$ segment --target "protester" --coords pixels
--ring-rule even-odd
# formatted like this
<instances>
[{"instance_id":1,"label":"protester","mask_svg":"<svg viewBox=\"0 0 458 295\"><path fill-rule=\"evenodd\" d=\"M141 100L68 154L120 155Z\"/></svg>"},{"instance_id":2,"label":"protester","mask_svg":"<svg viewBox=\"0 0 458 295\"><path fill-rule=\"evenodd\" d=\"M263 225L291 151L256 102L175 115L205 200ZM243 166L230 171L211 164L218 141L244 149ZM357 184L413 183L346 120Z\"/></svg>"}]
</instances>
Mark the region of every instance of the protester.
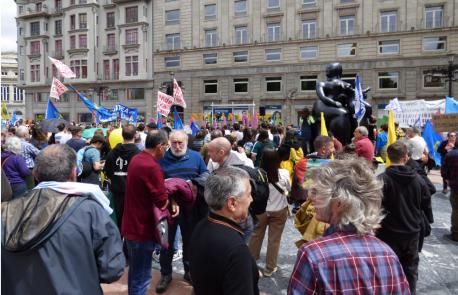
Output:
<instances>
[{"instance_id":1,"label":"protester","mask_svg":"<svg viewBox=\"0 0 458 295\"><path fill-rule=\"evenodd\" d=\"M17 137L21 139L21 147L22 155L26 162L27 168L29 169L30 173L34 167L34 160L39 153L39 149L38 149L28 142L26 141L30 139L29 131L28 127L24 126L19 126L16 131ZM26 180L28 190L29 189L33 188L35 183L31 172Z\"/></svg>"},{"instance_id":2,"label":"protester","mask_svg":"<svg viewBox=\"0 0 458 295\"><path fill-rule=\"evenodd\" d=\"M137 130L139 134L141 142L144 148L145 145L147 133L145 133L145 125L143 123L139 123L137 126ZM150 129L155 129L153 128L152 128Z\"/></svg>"},{"instance_id":3,"label":"protester","mask_svg":"<svg viewBox=\"0 0 458 295\"><path fill-rule=\"evenodd\" d=\"M384 123L381 127L381 131L378 135L376 139L375 150L375 155L381 157L385 163L386 161L387 154L388 138L387 134L388 130L388 125Z\"/></svg>"},{"instance_id":4,"label":"protester","mask_svg":"<svg viewBox=\"0 0 458 295\"><path fill-rule=\"evenodd\" d=\"M359 157L362 157L366 159L372 166L372 163L374 155L374 147L371 141L368 137L368 132L367 128L363 126L358 126L355 130L353 134L354 136L354 143L356 147L356 152Z\"/></svg>"},{"instance_id":5,"label":"protester","mask_svg":"<svg viewBox=\"0 0 458 295\"><path fill-rule=\"evenodd\" d=\"M48 138L46 133L39 125L35 125L30 129L32 130L31 139L31 144L37 148L37 149L41 150L48 146Z\"/></svg>"},{"instance_id":6,"label":"protester","mask_svg":"<svg viewBox=\"0 0 458 295\"><path fill-rule=\"evenodd\" d=\"M437 151L441 156L441 165L442 167L446 156L449 151L456 149L458 149L458 142L456 139L456 132L449 132L447 135L447 139L445 140L438 146ZM443 188L442 192L445 194L448 193L447 185L447 181L443 178Z\"/></svg>"},{"instance_id":7,"label":"protester","mask_svg":"<svg viewBox=\"0 0 458 295\"><path fill-rule=\"evenodd\" d=\"M11 185L12 195L13 199L18 197L24 194L27 190L27 186L26 179L30 173L24 158L22 157L21 140L15 136L11 136L5 139L5 143L2 147L1 159L2 165L2 171L6 174L8 185ZM2 182L2 186L7 184L3 183Z\"/></svg>"},{"instance_id":8,"label":"protester","mask_svg":"<svg viewBox=\"0 0 458 295\"><path fill-rule=\"evenodd\" d=\"M451 190L450 196L451 210L452 208L451 217L451 233L445 237L453 241L458 241L458 149L455 149L448 152L446 156L442 167L441 168L441 173L442 177L446 180Z\"/></svg>"},{"instance_id":9,"label":"protester","mask_svg":"<svg viewBox=\"0 0 458 295\"><path fill-rule=\"evenodd\" d=\"M303 150L305 154L310 154L312 151L312 140L313 142L312 134L312 130L315 124L315 120L313 116L310 113L310 112L309 108L304 108L301 115L302 122L301 127L302 151Z\"/></svg>"},{"instance_id":10,"label":"protester","mask_svg":"<svg viewBox=\"0 0 458 295\"><path fill-rule=\"evenodd\" d=\"M190 147L193 150L197 152L200 152L204 143L204 139L206 134L204 130L200 130L200 132L199 130L194 138L193 137L192 143Z\"/></svg>"},{"instance_id":11,"label":"protester","mask_svg":"<svg viewBox=\"0 0 458 295\"><path fill-rule=\"evenodd\" d=\"M76 151L74 152L77 152L82 148L86 146L86 140L85 142L82 138L81 140L82 132L82 128L78 126L71 126L70 131L72 135L72 138L68 140L67 140L66 144L68 145Z\"/></svg>"},{"instance_id":12,"label":"protester","mask_svg":"<svg viewBox=\"0 0 458 295\"><path fill-rule=\"evenodd\" d=\"M207 167L210 173L219 168L220 167L243 165L246 166L253 167L253 164L250 159L245 159L240 156L239 157L239 153L232 150L230 142L224 137L220 137L211 141L208 145L208 154L210 158Z\"/></svg>"},{"instance_id":13,"label":"protester","mask_svg":"<svg viewBox=\"0 0 458 295\"><path fill-rule=\"evenodd\" d=\"M407 136L409 141L412 142L413 146L412 154L411 158L419 163L422 167L427 163L428 159L428 154L429 154L426 142L420 135L420 131L417 127L407 128Z\"/></svg>"},{"instance_id":14,"label":"protester","mask_svg":"<svg viewBox=\"0 0 458 295\"><path fill-rule=\"evenodd\" d=\"M383 218L381 206L382 196L382 183L376 180L374 174L367 165L359 160L336 160L330 162L324 167L313 170L311 175L312 183L309 191L309 195L317 211L316 217L320 221L331 224L334 233L312 241L302 246L298 251L297 259L289 282L288 295L319 294L409 294L409 287L401 266L396 255L390 247L375 237L374 233Z\"/></svg>"},{"instance_id":15,"label":"protester","mask_svg":"<svg viewBox=\"0 0 458 295\"><path fill-rule=\"evenodd\" d=\"M205 199L210 209L209 217L201 220L194 231L191 239L190 256L190 269L193 282L194 291L196 295L214 295L218 294L245 295L259 294L258 285L258 268L243 239L243 232L239 225L248 217L248 209L252 201L251 192L251 187L248 174L239 168L228 166L216 170L208 179L205 185Z\"/></svg>"},{"instance_id":16,"label":"protester","mask_svg":"<svg viewBox=\"0 0 458 295\"><path fill-rule=\"evenodd\" d=\"M96 185L76 183L76 156L74 151L66 145L50 145L37 156L33 174L40 184L23 197L2 204L2 294L103 294L100 284L117 281L123 274L125 263L120 236L117 228L109 216L108 200Z\"/></svg>"},{"instance_id":17,"label":"protester","mask_svg":"<svg viewBox=\"0 0 458 295\"><path fill-rule=\"evenodd\" d=\"M72 137L70 133L67 132L67 127L66 129L65 123L59 123L57 126L57 130L58 128L59 132L55 134L55 143L58 144L64 144Z\"/></svg>"},{"instance_id":18,"label":"protester","mask_svg":"<svg viewBox=\"0 0 458 295\"><path fill-rule=\"evenodd\" d=\"M84 162L91 165L92 168L89 174L84 176L85 177L80 177L79 181L85 183L90 183L94 184L101 185L100 173L104 166L105 162L101 160L100 151L105 144L105 137L98 135L94 135L91 139L89 146L82 148L84 149L83 153L82 162Z\"/></svg>"},{"instance_id":19,"label":"protester","mask_svg":"<svg viewBox=\"0 0 458 295\"><path fill-rule=\"evenodd\" d=\"M121 231L127 242L129 258L128 289L129 294L146 294L151 278L152 254L155 248L156 243L160 242L154 237L154 233L156 225L153 221L154 207L158 208L162 210L166 210L169 204L168 196L165 188L163 172L160 168L158 161L164 156L168 146L168 139L165 131L151 131L147 136L145 143L145 150L133 157L129 165L127 179L125 196L124 211L122 222ZM179 215L179 208L173 200L171 203L171 210L174 216Z\"/></svg>"},{"instance_id":20,"label":"protester","mask_svg":"<svg viewBox=\"0 0 458 295\"><path fill-rule=\"evenodd\" d=\"M261 130L259 134L258 138L251 151L251 159L253 160L255 168L260 166L263 150L266 148L274 148L274 144L273 143L269 138L269 134L267 130Z\"/></svg>"}]
</instances>

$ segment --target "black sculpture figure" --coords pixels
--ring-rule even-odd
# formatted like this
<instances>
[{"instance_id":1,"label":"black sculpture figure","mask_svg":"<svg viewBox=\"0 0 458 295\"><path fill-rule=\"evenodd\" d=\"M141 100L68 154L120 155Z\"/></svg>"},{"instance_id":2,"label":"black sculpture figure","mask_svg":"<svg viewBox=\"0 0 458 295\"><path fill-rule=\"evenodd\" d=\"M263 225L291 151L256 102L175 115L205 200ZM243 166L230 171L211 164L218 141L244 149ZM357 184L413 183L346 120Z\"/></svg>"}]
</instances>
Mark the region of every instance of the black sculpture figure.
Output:
<instances>
[{"instance_id":1,"label":"black sculpture figure","mask_svg":"<svg viewBox=\"0 0 458 295\"><path fill-rule=\"evenodd\" d=\"M320 112L324 113L327 129L332 132L337 139L344 145L351 143L352 134L358 123L354 117L355 110L353 102L355 91L351 84L341 80L342 72L342 67L338 62L327 65L326 70L327 80L317 83L316 90L318 97L317 101L313 104L312 114L317 120L316 128L320 128L321 121L320 116ZM368 125L368 119L372 114L372 106L365 101L366 112L359 125ZM363 93L365 99L366 95L370 88L366 88Z\"/></svg>"}]
</instances>

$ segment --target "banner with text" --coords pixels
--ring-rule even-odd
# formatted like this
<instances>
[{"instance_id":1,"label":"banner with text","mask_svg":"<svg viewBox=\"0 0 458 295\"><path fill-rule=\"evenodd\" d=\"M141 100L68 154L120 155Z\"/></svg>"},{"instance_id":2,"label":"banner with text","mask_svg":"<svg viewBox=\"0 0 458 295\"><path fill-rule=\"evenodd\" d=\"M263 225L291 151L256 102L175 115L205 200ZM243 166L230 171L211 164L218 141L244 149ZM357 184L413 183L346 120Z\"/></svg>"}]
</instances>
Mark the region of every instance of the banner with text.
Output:
<instances>
[{"instance_id":1,"label":"banner with text","mask_svg":"<svg viewBox=\"0 0 458 295\"><path fill-rule=\"evenodd\" d=\"M405 128L418 125L425 126L427 120L432 120L432 115L446 112L445 111L445 99L429 101L423 99L419 100L398 101L402 109L402 112L395 112L395 122L399 123L400 127ZM388 115L388 111L381 111L381 116Z\"/></svg>"}]
</instances>

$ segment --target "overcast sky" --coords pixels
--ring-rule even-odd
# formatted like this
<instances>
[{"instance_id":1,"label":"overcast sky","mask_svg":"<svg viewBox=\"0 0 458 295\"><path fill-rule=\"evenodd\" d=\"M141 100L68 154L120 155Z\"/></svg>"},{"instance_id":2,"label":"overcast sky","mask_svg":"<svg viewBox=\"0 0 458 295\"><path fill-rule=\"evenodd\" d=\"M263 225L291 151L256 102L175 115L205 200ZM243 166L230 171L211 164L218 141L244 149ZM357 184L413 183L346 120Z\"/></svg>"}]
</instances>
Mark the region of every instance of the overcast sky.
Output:
<instances>
[{"instance_id":1,"label":"overcast sky","mask_svg":"<svg viewBox=\"0 0 458 295\"><path fill-rule=\"evenodd\" d=\"M16 5L14 0L0 0L1 4L0 14L1 18L1 38L0 42L1 46L1 51L17 51L17 46L16 42L17 36L16 22L15 18L16 14Z\"/></svg>"}]
</instances>

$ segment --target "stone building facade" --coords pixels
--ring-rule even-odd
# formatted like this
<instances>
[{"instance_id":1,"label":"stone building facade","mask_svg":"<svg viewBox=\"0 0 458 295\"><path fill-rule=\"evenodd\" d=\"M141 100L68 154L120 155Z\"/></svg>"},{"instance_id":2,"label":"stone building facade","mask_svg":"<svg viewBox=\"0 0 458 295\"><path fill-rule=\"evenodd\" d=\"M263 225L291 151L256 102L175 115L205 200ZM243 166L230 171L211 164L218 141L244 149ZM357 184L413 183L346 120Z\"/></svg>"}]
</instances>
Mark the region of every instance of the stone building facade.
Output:
<instances>
[{"instance_id":1,"label":"stone building facade","mask_svg":"<svg viewBox=\"0 0 458 295\"><path fill-rule=\"evenodd\" d=\"M15 112L17 120L18 119L24 118L25 110L25 90L18 87L17 85L18 75L17 56L16 52L2 52L1 57L1 90L0 94L2 103L6 102L10 118Z\"/></svg>"}]
</instances>

